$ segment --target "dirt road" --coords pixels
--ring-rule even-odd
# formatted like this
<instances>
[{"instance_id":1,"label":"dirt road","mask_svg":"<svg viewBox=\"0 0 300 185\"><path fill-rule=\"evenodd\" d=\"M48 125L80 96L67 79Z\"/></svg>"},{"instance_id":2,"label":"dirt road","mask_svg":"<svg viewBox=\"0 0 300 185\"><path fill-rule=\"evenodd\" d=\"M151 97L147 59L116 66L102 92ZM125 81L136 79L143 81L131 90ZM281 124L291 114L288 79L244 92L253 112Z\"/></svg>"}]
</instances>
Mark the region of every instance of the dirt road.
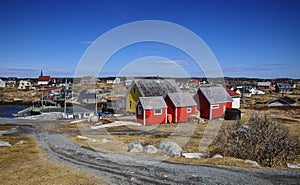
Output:
<instances>
[{"instance_id":1,"label":"dirt road","mask_svg":"<svg viewBox=\"0 0 300 185\"><path fill-rule=\"evenodd\" d=\"M132 156L121 154L113 154L100 152L81 147L67 139L63 133L54 132L48 129L51 126L58 124L65 124L68 122L62 121L49 121L45 122L29 120L0 119L0 124L8 123L17 126L18 134L24 134L33 136L42 148L47 151L50 156L59 161L73 166L77 168L85 169L105 178L110 182L114 184L300 184L300 172L288 170L266 170L240 169L219 167L177 164L159 161L153 158L140 156Z\"/></svg>"}]
</instances>

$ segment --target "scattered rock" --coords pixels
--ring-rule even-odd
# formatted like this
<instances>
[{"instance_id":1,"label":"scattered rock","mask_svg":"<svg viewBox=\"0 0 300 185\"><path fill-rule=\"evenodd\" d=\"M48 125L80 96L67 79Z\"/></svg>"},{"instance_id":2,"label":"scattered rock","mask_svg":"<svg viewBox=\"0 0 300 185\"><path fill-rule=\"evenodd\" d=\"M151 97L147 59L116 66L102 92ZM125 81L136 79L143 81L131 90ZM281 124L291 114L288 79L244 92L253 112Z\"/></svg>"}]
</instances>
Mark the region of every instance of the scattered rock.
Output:
<instances>
[{"instance_id":1,"label":"scattered rock","mask_svg":"<svg viewBox=\"0 0 300 185\"><path fill-rule=\"evenodd\" d=\"M182 157L183 156L186 158L208 158L209 156L209 154L207 153L182 153Z\"/></svg>"},{"instance_id":2,"label":"scattered rock","mask_svg":"<svg viewBox=\"0 0 300 185\"><path fill-rule=\"evenodd\" d=\"M174 142L169 141L161 143L158 146L158 148L162 150L167 156L174 157L181 157L182 153L182 148L176 143Z\"/></svg>"},{"instance_id":3,"label":"scattered rock","mask_svg":"<svg viewBox=\"0 0 300 185\"><path fill-rule=\"evenodd\" d=\"M128 152L143 152L144 150L144 148L141 142L135 141L133 142L131 142L128 146Z\"/></svg>"},{"instance_id":4,"label":"scattered rock","mask_svg":"<svg viewBox=\"0 0 300 185\"><path fill-rule=\"evenodd\" d=\"M105 138L103 138L101 142L101 143L105 143L110 142L112 141Z\"/></svg>"},{"instance_id":5,"label":"scattered rock","mask_svg":"<svg viewBox=\"0 0 300 185\"><path fill-rule=\"evenodd\" d=\"M300 169L300 164L295 164L297 165L293 164L287 163L287 167L289 168L296 169Z\"/></svg>"},{"instance_id":6,"label":"scattered rock","mask_svg":"<svg viewBox=\"0 0 300 185\"><path fill-rule=\"evenodd\" d=\"M12 146L9 142L3 141L0 140L0 147L11 147Z\"/></svg>"},{"instance_id":7,"label":"scattered rock","mask_svg":"<svg viewBox=\"0 0 300 185\"><path fill-rule=\"evenodd\" d=\"M88 141L90 139L85 136L78 135L77 137L78 139Z\"/></svg>"},{"instance_id":8,"label":"scattered rock","mask_svg":"<svg viewBox=\"0 0 300 185\"><path fill-rule=\"evenodd\" d=\"M99 117L97 116L93 116L89 117L89 122L94 123L98 123L99 121Z\"/></svg>"},{"instance_id":9,"label":"scattered rock","mask_svg":"<svg viewBox=\"0 0 300 185\"><path fill-rule=\"evenodd\" d=\"M244 163L247 164L251 164L253 166L261 166L255 161L249 160L245 160Z\"/></svg>"},{"instance_id":10,"label":"scattered rock","mask_svg":"<svg viewBox=\"0 0 300 185\"><path fill-rule=\"evenodd\" d=\"M203 123L206 121L204 119L199 116L195 115L191 115L193 116L190 116L188 121L192 123Z\"/></svg>"},{"instance_id":11,"label":"scattered rock","mask_svg":"<svg viewBox=\"0 0 300 185\"><path fill-rule=\"evenodd\" d=\"M85 136L82 136L78 135L77 138L82 140L96 143L99 143L100 141L96 139L92 139Z\"/></svg>"},{"instance_id":12,"label":"scattered rock","mask_svg":"<svg viewBox=\"0 0 300 185\"><path fill-rule=\"evenodd\" d=\"M17 145L21 145L27 143L27 141L21 140L15 144Z\"/></svg>"},{"instance_id":13,"label":"scattered rock","mask_svg":"<svg viewBox=\"0 0 300 185\"><path fill-rule=\"evenodd\" d=\"M223 156L219 154L216 154L211 157L213 158L223 158Z\"/></svg>"},{"instance_id":14,"label":"scattered rock","mask_svg":"<svg viewBox=\"0 0 300 185\"><path fill-rule=\"evenodd\" d=\"M18 131L17 128L14 127L6 130L0 130L0 135L3 135L10 134L14 133Z\"/></svg>"},{"instance_id":15,"label":"scattered rock","mask_svg":"<svg viewBox=\"0 0 300 185\"><path fill-rule=\"evenodd\" d=\"M157 148L155 146L151 145L147 145L144 149L145 152L148 153L153 153L151 154L157 153Z\"/></svg>"}]
</instances>

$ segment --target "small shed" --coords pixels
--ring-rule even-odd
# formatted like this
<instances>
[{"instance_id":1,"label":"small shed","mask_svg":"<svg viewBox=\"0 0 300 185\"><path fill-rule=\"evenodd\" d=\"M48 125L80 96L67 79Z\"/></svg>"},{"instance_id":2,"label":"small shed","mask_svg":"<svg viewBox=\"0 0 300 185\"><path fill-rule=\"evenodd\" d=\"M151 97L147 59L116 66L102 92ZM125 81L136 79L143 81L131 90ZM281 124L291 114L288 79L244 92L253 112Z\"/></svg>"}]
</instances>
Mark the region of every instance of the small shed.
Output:
<instances>
[{"instance_id":1,"label":"small shed","mask_svg":"<svg viewBox=\"0 0 300 185\"><path fill-rule=\"evenodd\" d=\"M165 101L168 107L167 111L168 113L168 121L171 122L177 123L182 122L187 122L190 116L195 114L197 105L190 93L170 93L165 97Z\"/></svg>"},{"instance_id":2,"label":"small shed","mask_svg":"<svg viewBox=\"0 0 300 185\"><path fill-rule=\"evenodd\" d=\"M296 103L296 100L293 99L286 96L285 96L283 97L282 97L278 99L271 101L267 103L268 105L268 107L285 106L288 106Z\"/></svg>"},{"instance_id":3,"label":"small shed","mask_svg":"<svg viewBox=\"0 0 300 185\"><path fill-rule=\"evenodd\" d=\"M163 124L167 123L167 106L162 96L155 96L153 97L139 97L139 98L136 105L136 116L137 122L141 123L145 125L158 124Z\"/></svg>"},{"instance_id":4,"label":"small shed","mask_svg":"<svg viewBox=\"0 0 300 185\"><path fill-rule=\"evenodd\" d=\"M241 98L240 94L239 94L228 88L226 88L226 91L228 94L232 99L233 100L232 103L227 102L229 103L227 103L227 108L234 108L239 109L240 107L240 96Z\"/></svg>"},{"instance_id":5,"label":"small shed","mask_svg":"<svg viewBox=\"0 0 300 185\"><path fill-rule=\"evenodd\" d=\"M203 118L209 119L220 118L224 117L225 112L226 108L226 102L227 104L231 102L232 102L232 98L229 96L224 87L220 86L207 86L203 87L200 87L194 97L194 99L197 103L197 108L200 112L200 116Z\"/></svg>"},{"instance_id":6,"label":"small shed","mask_svg":"<svg viewBox=\"0 0 300 185\"><path fill-rule=\"evenodd\" d=\"M81 103L89 104L93 104L97 103L98 100L95 92L90 92L87 90L82 90L79 95L78 100Z\"/></svg>"},{"instance_id":7,"label":"small shed","mask_svg":"<svg viewBox=\"0 0 300 185\"><path fill-rule=\"evenodd\" d=\"M265 81L267 82L258 82L256 86L258 90L259 89L272 89L272 83L269 81Z\"/></svg>"}]
</instances>

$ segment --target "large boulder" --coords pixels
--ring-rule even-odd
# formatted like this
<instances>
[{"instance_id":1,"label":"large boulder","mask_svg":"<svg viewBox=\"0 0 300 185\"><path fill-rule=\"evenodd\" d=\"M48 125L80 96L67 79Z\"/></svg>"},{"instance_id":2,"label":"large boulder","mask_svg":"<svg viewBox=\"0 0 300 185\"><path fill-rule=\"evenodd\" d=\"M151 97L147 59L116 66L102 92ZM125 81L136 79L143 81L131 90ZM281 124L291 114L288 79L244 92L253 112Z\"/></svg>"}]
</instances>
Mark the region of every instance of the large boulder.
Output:
<instances>
[{"instance_id":1,"label":"large boulder","mask_svg":"<svg viewBox=\"0 0 300 185\"><path fill-rule=\"evenodd\" d=\"M181 157L182 153L182 149L177 143L169 141L165 141L167 142L163 142L158 145L158 148L162 150L167 156L174 157Z\"/></svg>"},{"instance_id":2,"label":"large boulder","mask_svg":"<svg viewBox=\"0 0 300 185\"><path fill-rule=\"evenodd\" d=\"M157 153L157 148L155 146L151 145L147 145L144 149L145 152L147 153L151 153L152 154Z\"/></svg>"},{"instance_id":3,"label":"large boulder","mask_svg":"<svg viewBox=\"0 0 300 185\"><path fill-rule=\"evenodd\" d=\"M143 152L144 150L144 148L141 142L135 141L133 142L131 142L128 146L128 152Z\"/></svg>"}]
</instances>

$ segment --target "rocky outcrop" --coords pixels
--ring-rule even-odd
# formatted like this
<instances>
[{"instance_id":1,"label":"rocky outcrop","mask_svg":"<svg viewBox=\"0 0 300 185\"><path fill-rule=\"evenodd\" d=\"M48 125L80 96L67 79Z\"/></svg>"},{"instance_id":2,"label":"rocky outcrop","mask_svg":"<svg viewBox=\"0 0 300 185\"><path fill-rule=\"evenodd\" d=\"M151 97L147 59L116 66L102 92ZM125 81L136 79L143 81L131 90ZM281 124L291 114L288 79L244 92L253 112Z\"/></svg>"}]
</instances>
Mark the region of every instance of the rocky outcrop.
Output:
<instances>
[{"instance_id":1,"label":"rocky outcrop","mask_svg":"<svg viewBox=\"0 0 300 185\"><path fill-rule=\"evenodd\" d=\"M135 141L133 142L131 142L128 146L128 152L143 152L144 150L144 148L141 142Z\"/></svg>"},{"instance_id":2,"label":"rocky outcrop","mask_svg":"<svg viewBox=\"0 0 300 185\"><path fill-rule=\"evenodd\" d=\"M167 142L160 143L158 146L158 148L162 150L164 154L168 155L166 156L175 157L181 157L182 153L182 149L177 143L169 141L165 141Z\"/></svg>"},{"instance_id":3,"label":"rocky outcrop","mask_svg":"<svg viewBox=\"0 0 300 185\"><path fill-rule=\"evenodd\" d=\"M152 154L157 153L157 148L155 146L151 145L146 145L148 146L144 147L144 151L147 153L151 153Z\"/></svg>"}]
</instances>

